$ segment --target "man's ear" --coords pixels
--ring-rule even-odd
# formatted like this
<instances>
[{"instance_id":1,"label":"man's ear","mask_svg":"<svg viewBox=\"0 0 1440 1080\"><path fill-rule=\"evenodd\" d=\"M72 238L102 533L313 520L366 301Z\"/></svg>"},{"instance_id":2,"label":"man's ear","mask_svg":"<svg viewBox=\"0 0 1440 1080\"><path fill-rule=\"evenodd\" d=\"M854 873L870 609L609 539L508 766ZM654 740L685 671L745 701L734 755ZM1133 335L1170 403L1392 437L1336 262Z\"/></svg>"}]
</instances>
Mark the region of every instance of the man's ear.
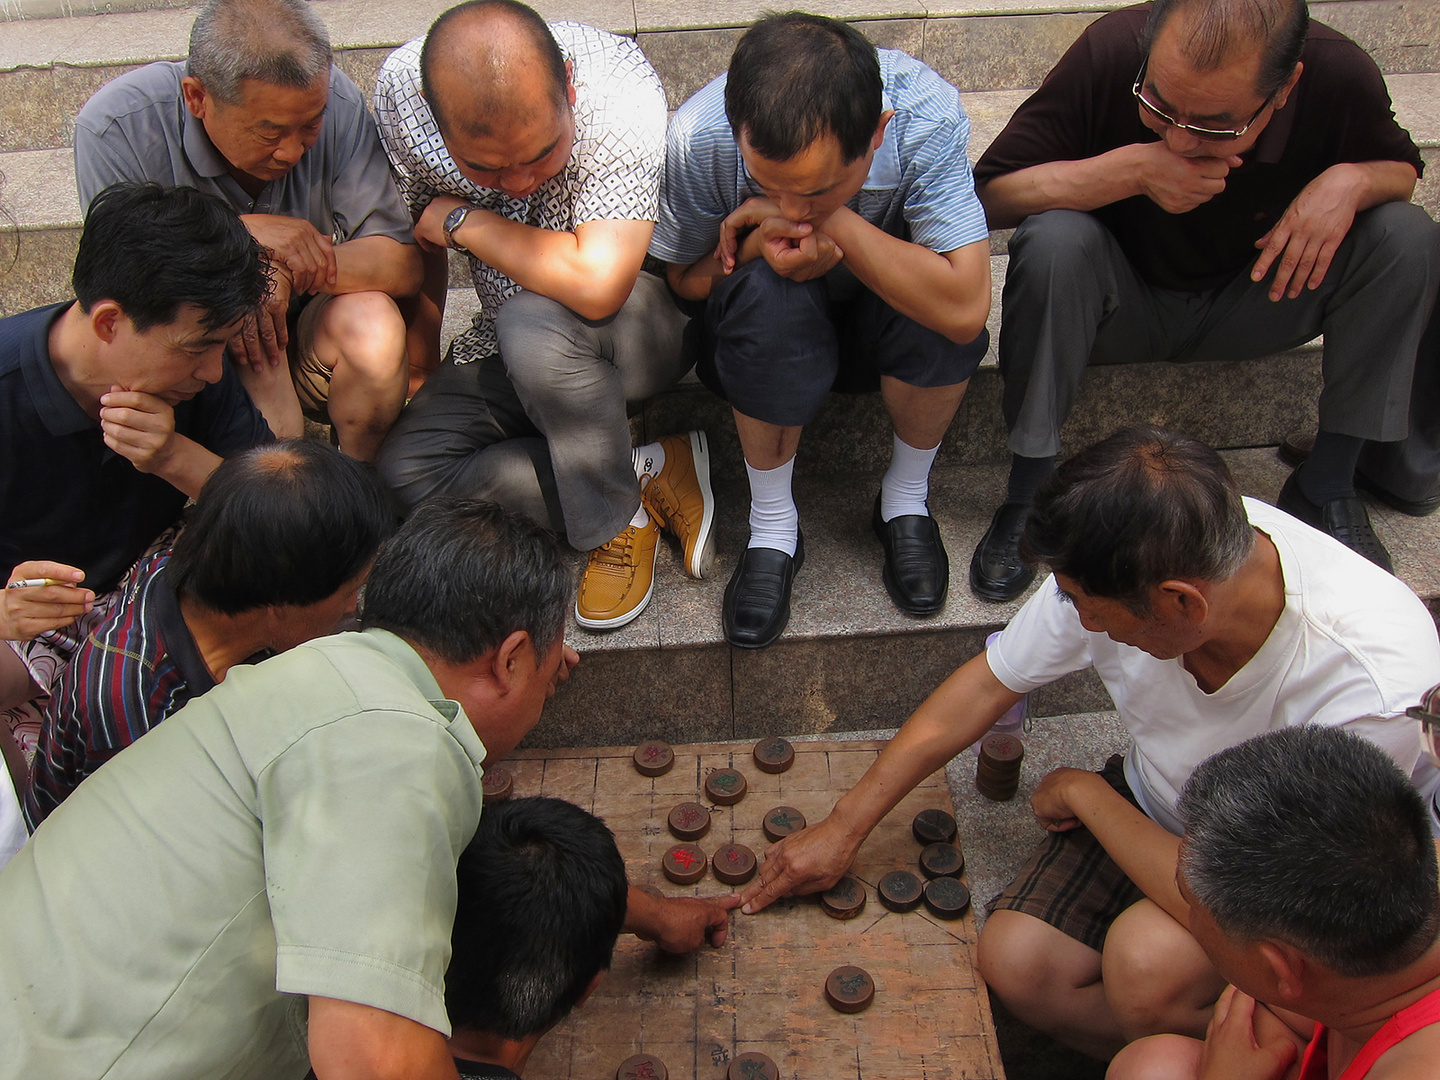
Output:
<instances>
[{"instance_id":1,"label":"man's ear","mask_svg":"<svg viewBox=\"0 0 1440 1080\"><path fill-rule=\"evenodd\" d=\"M1208 615L1208 596L1192 582L1182 579L1171 579L1163 582L1152 590L1152 608L1162 614L1184 618L1194 626L1201 626Z\"/></svg>"},{"instance_id":2,"label":"man's ear","mask_svg":"<svg viewBox=\"0 0 1440 1080\"><path fill-rule=\"evenodd\" d=\"M573 107L576 103L577 97L576 91L573 80L573 61L565 61L566 87L566 94L569 105Z\"/></svg>"},{"instance_id":3,"label":"man's ear","mask_svg":"<svg viewBox=\"0 0 1440 1080\"><path fill-rule=\"evenodd\" d=\"M530 636L525 630L518 630L511 633L496 649L491 660L493 677L499 694L503 696L515 689L517 678L532 674L535 666Z\"/></svg>"},{"instance_id":4,"label":"man's ear","mask_svg":"<svg viewBox=\"0 0 1440 1080\"><path fill-rule=\"evenodd\" d=\"M121 321L126 317L119 303L113 300L107 299L98 301L92 306L88 316L92 330L96 336L106 344L111 344L115 340Z\"/></svg>"},{"instance_id":5,"label":"man's ear","mask_svg":"<svg viewBox=\"0 0 1440 1080\"><path fill-rule=\"evenodd\" d=\"M1274 96L1273 102L1275 110L1283 109L1290 95L1298 81L1303 71L1303 62L1297 62L1290 76Z\"/></svg>"},{"instance_id":6,"label":"man's ear","mask_svg":"<svg viewBox=\"0 0 1440 1080\"><path fill-rule=\"evenodd\" d=\"M1304 993L1304 979L1309 967L1308 959L1294 947L1282 942L1262 940L1255 947L1268 970L1273 983L1273 996L1267 996L1265 1000L1283 1007L1297 1000Z\"/></svg>"},{"instance_id":7,"label":"man's ear","mask_svg":"<svg viewBox=\"0 0 1440 1080\"><path fill-rule=\"evenodd\" d=\"M881 115L872 140L872 150L878 150L882 144L886 127L895 114L895 110L884 110Z\"/></svg>"},{"instance_id":8,"label":"man's ear","mask_svg":"<svg viewBox=\"0 0 1440 1080\"><path fill-rule=\"evenodd\" d=\"M209 109L210 98L203 85L198 78L187 75L182 78L181 87L183 99L189 111L198 119L204 120Z\"/></svg>"}]
</instances>

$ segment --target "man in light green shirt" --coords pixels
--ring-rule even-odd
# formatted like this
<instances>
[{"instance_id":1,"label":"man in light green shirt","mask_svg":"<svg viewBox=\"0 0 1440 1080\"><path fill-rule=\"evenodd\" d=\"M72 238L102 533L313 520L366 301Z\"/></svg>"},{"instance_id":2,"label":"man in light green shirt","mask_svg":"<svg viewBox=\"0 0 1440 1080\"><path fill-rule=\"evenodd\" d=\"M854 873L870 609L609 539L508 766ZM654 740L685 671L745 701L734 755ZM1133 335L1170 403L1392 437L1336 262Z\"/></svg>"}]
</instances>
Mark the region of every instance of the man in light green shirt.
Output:
<instances>
[{"instance_id":1,"label":"man in light green shirt","mask_svg":"<svg viewBox=\"0 0 1440 1080\"><path fill-rule=\"evenodd\" d=\"M454 1080L443 991L455 905L455 863L480 820L482 763L505 757L539 718L544 703L579 658L561 639L572 583L553 542L520 518L485 505L445 499L419 508L376 561L365 597L364 632L317 640L228 678L109 762L53 813L0 876L0 908L13 914L0 931L0 1079L301 1078L311 1064L320 1080L401 1077ZM695 900L663 901L631 889L626 928L677 950L724 938L726 904Z\"/></svg>"}]
</instances>

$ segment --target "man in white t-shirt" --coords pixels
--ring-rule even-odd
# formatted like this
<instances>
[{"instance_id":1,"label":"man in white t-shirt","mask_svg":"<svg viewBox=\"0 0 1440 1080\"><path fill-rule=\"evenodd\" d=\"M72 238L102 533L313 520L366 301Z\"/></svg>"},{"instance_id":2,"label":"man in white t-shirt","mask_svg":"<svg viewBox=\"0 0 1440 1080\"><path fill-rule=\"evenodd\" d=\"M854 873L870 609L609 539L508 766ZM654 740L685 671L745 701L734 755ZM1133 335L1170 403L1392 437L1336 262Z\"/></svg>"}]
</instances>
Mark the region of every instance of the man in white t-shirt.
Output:
<instances>
[{"instance_id":1,"label":"man in white t-shirt","mask_svg":"<svg viewBox=\"0 0 1440 1080\"><path fill-rule=\"evenodd\" d=\"M435 492L496 501L550 526L591 557L575 603L577 622L592 630L614 629L637 617L650 599L657 542L663 526L680 540L686 572L702 577L713 555L713 502L704 432L668 437L632 450L627 408L673 385L688 369L681 347L685 318L673 305L663 277L641 270L657 216L667 105L659 79L633 40L573 22L546 23L532 9L513 0L478 0L445 11L426 34L391 53L379 75L374 104L383 144L413 215L426 262L425 285L408 320L410 360L434 371L401 416L380 454L379 469L407 509ZM482 308L440 364L440 332L448 281L447 248L466 254Z\"/></svg>"},{"instance_id":2,"label":"man in white t-shirt","mask_svg":"<svg viewBox=\"0 0 1440 1080\"><path fill-rule=\"evenodd\" d=\"M1124 430L1069 460L1041 490L1021 550L1054 572L986 652L961 667L917 710L865 775L821 823L772 848L758 878L742 894L749 913L780 896L825 888L842 874L865 836L915 785L979 737L1022 695L1075 670L1096 668L1134 740L1123 762L1117 755L1100 774L1064 769L1045 777L1032 799L1037 818L1053 833L995 902L980 938L980 966L987 983L1022 1020L1095 1057L1108 1058L1127 1040L1162 1030L1201 1035L1223 983L1184 925L1174 876L1181 828L1173 809L1186 777L1208 755L1264 731L1303 724L1343 726L1383 747L1407 773L1415 766L1420 746L1405 711L1440 674L1440 642L1428 610L1404 584L1328 536L1263 503L1241 497L1218 454L1187 436L1141 426Z\"/></svg>"}]
</instances>

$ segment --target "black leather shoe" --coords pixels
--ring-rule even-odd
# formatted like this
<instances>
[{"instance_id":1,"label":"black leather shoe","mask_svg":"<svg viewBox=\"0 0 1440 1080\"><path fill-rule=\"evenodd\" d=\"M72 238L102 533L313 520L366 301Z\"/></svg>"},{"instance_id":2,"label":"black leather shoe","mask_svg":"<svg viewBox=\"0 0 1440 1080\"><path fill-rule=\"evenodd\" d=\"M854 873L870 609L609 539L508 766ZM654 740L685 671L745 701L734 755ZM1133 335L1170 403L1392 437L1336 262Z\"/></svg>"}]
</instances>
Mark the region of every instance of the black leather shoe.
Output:
<instances>
[{"instance_id":1,"label":"black leather shoe","mask_svg":"<svg viewBox=\"0 0 1440 1080\"><path fill-rule=\"evenodd\" d=\"M1280 492L1275 506L1300 520L1328 534L1388 572L1394 573L1389 554L1374 532L1364 502L1357 497L1330 499L1320 507L1311 502L1299 487L1298 470L1291 473Z\"/></svg>"},{"instance_id":2,"label":"black leather shoe","mask_svg":"<svg viewBox=\"0 0 1440 1080\"><path fill-rule=\"evenodd\" d=\"M1435 493L1420 499L1408 499L1394 493L1372 479L1358 467L1353 477L1356 488L1364 491L1385 505L1413 517L1422 517L1430 515L1440 508L1440 483Z\"/></svg>"},{"instance_id":3,"label":"black leather shoe","mask_svg":"<svg viewBox=\"0 0 1440 1080\"><path fill-rule=\"evenodd\" d=\"M891 599L902 611L915 616L931 616L942 609L948 591L949 561L934 517L927 515L899 515L888 522L882 521L880 497L877 493L872 518L872 527L884 550L883 582Z\"/></svg>"},{"instance_id":4,"label":"black leather shoe","mask_svg":"<svg viewBox=\"0 0 1440 1080\"><path fill-rule=\"evenodd\" d=\"M1030 512L1029 504L1006 503L997 509L990 525L977 547L970 563L969 574L970 589L978 596L992 601L1009 601L1019 596L1034 580L1037 571L1020 558L1018 545Z\"/></svg>"},{"instance_id":5,"label":"black leather shoe","mask_svg":"<svg viewBox=\"0 0 1440 1080\"><path fill-rule=\"evenodd\" d=\"M790 615L790 597L794 577L804 563L803 535L800 535L794 557L774 548L746 548L739 560L725 591L722 613L725 638L732 645L744 648L762 648L774 642L784 630Z\"/></svg>"}]
</instances>

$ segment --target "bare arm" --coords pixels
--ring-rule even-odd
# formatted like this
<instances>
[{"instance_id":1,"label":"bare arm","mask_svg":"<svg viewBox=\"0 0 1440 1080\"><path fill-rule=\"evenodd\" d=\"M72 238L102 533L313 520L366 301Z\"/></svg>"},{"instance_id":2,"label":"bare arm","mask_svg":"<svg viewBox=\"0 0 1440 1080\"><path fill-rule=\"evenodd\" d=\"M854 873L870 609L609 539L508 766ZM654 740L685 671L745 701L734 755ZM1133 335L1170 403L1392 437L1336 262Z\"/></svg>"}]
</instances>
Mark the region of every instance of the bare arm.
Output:
<instances>
[{"instance_id":1,"label":"bare arm","mask_svg":"<svg viewBox=\"0 0 1440 1080\"><path fill-rule=\"evenodd\" d=\"M942 254L886 233L843 205L822 224L821 231L832 238L844 254L844 262L858 278L890 306L957 343L972 342L984 328L991 298L989 240L982 240Z\"/></svg>"},{"instance_id":2,"label":"bare arm","mask_svg":"<svg viewBox=\"0 0 1440 1080\"><path fill-rule=\"evenodd\" d=\"M1189 925L1189 906L1181 896L1175 882L1180 839L1150 819L1098 775L1085 770L1065 768L1048 773L1032 797L1032 806L1041 824L1050 831L1063 831L1083 825L1088 828L1118 865L1147 896L1184 927Z\"/></svg>"},{"instance_id":3,"label":"bare arm","mask_svg":"<svg viewBox=\"0 0 1440 1080\"><path fill-rule=\"evenodd\" d=\"M400 303L407 324L407 347L410 369L409 396L413 396L428 376L436 370L441 362L440 341L449 282L449 257L447 249L421 247L423 282L418 292Z\"/></svg>"},{"instance_id":4,"label":"bare arm","mask_svg":"<svg viewBox=\"0 0 1440 1080\"><path fill-rule=\"evenodd\" d=\"M390 1012L342 1000L313 996L309 997L308 1046L311 1064L318 1080L459 1080L444 1037L437 1031Z\"/></svg>"},{"instance_id":5,"label":"bare arm","mask_svg":"<svg viewBox=\"0 0 1440 1080\"><path fill-rule=\"evenodd\" d=\"M652 222L608 219L582 223L573 233L543 229L510 220L482 209L473 210L454 236L455 241L480 260L496 268L524 288L560 302L586 319L599 320L615 314L628 298L638 276L654 227ZM441 195L427 205L416 225L416 237L434 246L445 246L444 217L464 201Z\"/></svg>"},{"instance_id":6,"label":"bare arm","mask_svg":"<svg viewBox=\"0 0 1440 1080\"><path fill-rule=\"evenodd\" d=\"M138 471L159 476L189 497L196 497L204 483L221 463L221 458L186 436L175 432L173 408L162 399L141 392L121 390L117 388L100 397L100 422L106 445L132 462Z\"/></svg>"},{"instance_id":7,"label":"bare arm","mask_svg":"<svg viewBox=\"0 0 1440 1080\"><path fill-rule=\"evenodd\" d=\"M745 913L754 913L782 896L819 891L830 886L845 872L866 836L915 786L984 734L1022 695L1008 689L994 676L983 653L971 659L942 683L905 723L852 790L842 796L825 820L777 843L767 853L761 873L742 893Z\"/></svg>"},{"instance_id":8,"label":"bare arm","mask_svg":"<svg viewBox=\"0 0 1440 1080\"><path fill-rule=\"evenodd\" d=\"M420 251L417 245L401 243L389 236L372 235L347 241L333 247L337 269L335 284L323 286L320 291L337 294L371 291L383 292L395 298L412 296L421 288L423 273Z\"/></svg>"},{"instance_id":9,"label":"bare arm","mask_svg":"<svg viewBox=\"0 0 1440 1080\"><path fill-rule=\"evenodd\" d=\"M991 228L1012 228L1029 215L1053 209L1088 211L1138 195L1145 195L1170 213L1183 213L1211 199L1224 188L1229 169L1240 165L1240 158L1182 157L1168 150L1163 142L1129 144L1090 158L1048 162L996 177L976 189Z\"/></svg>"},{"instance_id":10,"label":"bare arm","mask_svg":"<svg viewBox=\"0 0 1440 1080\"><path fill-rule=\"evenodd\" d=\"M738 905L740 899L734 895L711 898L693 897L666 897L656 891L641 888L631 885L628 892L626 916L622 929L644 940L657 942L663 950L675 953L690 952L708 943L718 948L727 939L729 911Z\"/></svg>"}]
</instances>

